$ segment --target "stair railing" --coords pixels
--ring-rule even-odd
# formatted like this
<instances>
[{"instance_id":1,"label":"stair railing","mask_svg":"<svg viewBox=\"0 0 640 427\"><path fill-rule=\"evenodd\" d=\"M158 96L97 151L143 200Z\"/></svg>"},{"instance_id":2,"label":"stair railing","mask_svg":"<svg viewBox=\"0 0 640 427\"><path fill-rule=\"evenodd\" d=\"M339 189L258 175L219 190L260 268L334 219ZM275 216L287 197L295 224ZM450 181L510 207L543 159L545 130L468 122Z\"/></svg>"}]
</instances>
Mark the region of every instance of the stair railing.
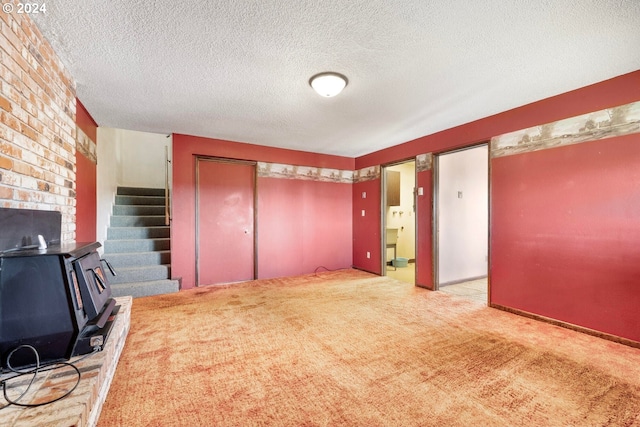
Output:
<instances>
[{"instance_id":1,"label":"stair railing","mask_svg":"<svg viewBox=\"0 0 640 427\"><path fill-rule=\"evenodd\" d=\"M165 145L165 225L169 227L171 219L170 200L169 175L169 166L171 162L169 158L169 147Z\"/></svg>"}]
</instances>

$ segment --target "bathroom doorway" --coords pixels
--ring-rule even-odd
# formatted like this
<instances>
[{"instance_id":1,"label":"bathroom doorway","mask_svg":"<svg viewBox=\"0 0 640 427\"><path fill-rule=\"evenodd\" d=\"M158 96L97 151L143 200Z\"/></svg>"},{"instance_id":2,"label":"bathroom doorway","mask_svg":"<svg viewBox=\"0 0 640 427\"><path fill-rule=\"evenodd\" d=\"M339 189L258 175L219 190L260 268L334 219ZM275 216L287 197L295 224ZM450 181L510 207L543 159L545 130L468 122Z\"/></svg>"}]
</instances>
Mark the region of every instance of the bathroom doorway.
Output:
<instances>
[{"instance_id":1,"label":"bathroom doorway","mask_svg":"<svg viewBox=\"0 0 640 427\"><path fill-rule=\"evenodd\" d=\"M435 289L485 303L488 303L488 282L489 186L489 169L488 143L464 149L440 154L436 156L435 199L436 203L435 216L435 248L436 260Z\"/></svg>"},{"instance_id":2,"label":"bathroom doorway","mask_svg":"<svg viewBox=\"0 0 640 427\"><path fill-rule=\"evenodd\" d=\"M415 198L416 176L416 161L412 159L399 163L383 166L382 229L382 267L383 275L391 277L408 283L415 284L416 236L416 209Z\"/></svg>"}]
</instances>

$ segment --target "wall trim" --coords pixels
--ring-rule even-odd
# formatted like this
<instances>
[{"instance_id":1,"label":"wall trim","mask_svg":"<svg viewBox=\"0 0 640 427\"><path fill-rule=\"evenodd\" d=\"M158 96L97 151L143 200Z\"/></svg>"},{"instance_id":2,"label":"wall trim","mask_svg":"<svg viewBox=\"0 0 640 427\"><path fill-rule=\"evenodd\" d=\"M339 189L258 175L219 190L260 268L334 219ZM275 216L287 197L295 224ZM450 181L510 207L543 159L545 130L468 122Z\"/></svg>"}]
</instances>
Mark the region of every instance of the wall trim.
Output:
<instances>
[{"instance_id":1,"label":"wall trim","mask_svg":"<svg viewBox=\"0 0 640 427\"><path fill-rule=\"evenodd\" d=\"M95 164L97 164L97 152L96 143L78 126L76 126L76 150L79 152Z\"/></svg>"},{"instance_id":2,"label":"wall trim","mask_svg":"<svg viewBox=\"0 0 640 427\"><path fill-rule=\"evenodd\" d=\"M640 133L640 100L631 103L553 122L497 136L490 139L491 157L493 158L581 143L632 134Z\"/></svg>"},{"instance_id":3,"label":"wall trim","mask_svg":"<svg viewBox=\"0 0 640 427\"><path fill-rule=\"evenodd\" d=\"M439 284L438 287L443 287L462 283L483 279L487 279L488 275L484 274L486 275L477 276L461 279L459 279Z\"/></svg>"},{"instance_id":4,"label":"wall trim","mask_svg":"<svg viewBox=\"0 0 640 427\"><path fill-rule=\"evenodd\" d=\"M352 265L351 268L357 270L372 274L378 276L382 276L381 274L374 271Z\"/></svg>"},{"instance_id":5,"label":"wall trim","mask_svg":"<svg viewBox=\"0 0 640 427\"><path fill-rule=\"evenodd\" d=\"M324 182L345 183L353 183L354 172L349 170L343 170L326 168L290 165L277 163L257 162L257 171L258 177L267 178L295 179Z\"/></svg>"},{"instance_id":6,"label":"wall trim","mask_svg":"<svg viewBox=\"0 0 640 427\"><path fill-rule=\"evenodd\" d=\"M579 332L632 347L640 349L640 342L599 331L555 319L518 309L512 308L498 304L490 303L489 307L532 319Z\"/></svg>"},{"instance_id":7,"label":"wall trim","mask_svg":"<svg viewBox=\"0 0 640 427\"><path fill-rule=\"evenodd\" d=\"M257 162L257 167L258 177L267 178L296 179L327 182L348 183L352 184L381 178L381 165L372 166L353 171L327 168L294 165L278 163L261 162ZM427 153L416 156L416 171L421 172L431 170L433 166L433 153Z\"/></svg>"},{"instance_id":8,"label":"wall trim","mask_svg":"<svg viewBox=\"0 0 640 427\"><path fill-rule=\"evenodd\" d=\"M433 153L427 153L425 154L421 154L416 156L416 172L422 172L431 170L433 166Z\"/></svg>"},{"instance_id":9,"label":"wall trim","mask_svg":"<svg viewBox=\"0 0 640 427\"><path fill-rule=\"evenodd\" d=\"M356 183L374 180L376 179L380 179L381 175L381 165L372 166L354 171L353 182Z\"/></svg>"}]
</instances>

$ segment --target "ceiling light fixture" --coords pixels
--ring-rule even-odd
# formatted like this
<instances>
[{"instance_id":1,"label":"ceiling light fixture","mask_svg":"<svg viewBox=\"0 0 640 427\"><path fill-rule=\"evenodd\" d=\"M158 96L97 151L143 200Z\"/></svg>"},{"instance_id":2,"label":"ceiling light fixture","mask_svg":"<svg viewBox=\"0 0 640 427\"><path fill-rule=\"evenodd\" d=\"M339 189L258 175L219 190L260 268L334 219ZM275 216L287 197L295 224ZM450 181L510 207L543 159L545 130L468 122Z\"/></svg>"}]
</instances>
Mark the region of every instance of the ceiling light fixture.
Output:
<instances>
[{"instance_id":1,"label":"ceiling light fixture","mask_svg":"<svg viewBox=\"0 0 640 427\"><path fill-rule=\"evenodd\" d=\"M346 86L348 82L347 78L341 74L333 72L323 72L313 76L309 81L310 86L320 95L324 97L332 97L338 95Z\"/></svg>"}]
</instances>

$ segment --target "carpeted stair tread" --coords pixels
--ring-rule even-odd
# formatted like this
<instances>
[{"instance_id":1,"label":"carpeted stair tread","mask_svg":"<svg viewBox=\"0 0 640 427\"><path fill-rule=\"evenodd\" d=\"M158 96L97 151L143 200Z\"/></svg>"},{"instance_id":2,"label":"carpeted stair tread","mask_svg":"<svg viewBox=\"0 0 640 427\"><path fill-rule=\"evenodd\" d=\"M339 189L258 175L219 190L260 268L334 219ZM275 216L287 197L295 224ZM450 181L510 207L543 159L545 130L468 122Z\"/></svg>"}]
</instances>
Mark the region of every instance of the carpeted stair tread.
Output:
<instances>
[{"instance_id":1,"label":"carpeted stair tread","mask_svg":"<svg viewBox=\"0 0 640 427\"><path fill-rule=\"evenodd\" d=\"M167 264L163 264L159 265L142 266L130 267L117 267L117 276L110 276L109 280L111 284L118 283L118 284L125 283L170 279L170 266Z\"/></svg>"},{"instance_id":2,"label":"carpeted stair tread","mask_svg":"<svg viewBox=\"0 0 640 427\"><path fill-rule=\"evenodd\" d=\"M113 264L114 267L126 267L145 266L152 265L169 264L171 255L169 250L164 251L137 252L121 253L115 253L105 254L103 257Z\"/></svg>"},{"instance_id":3,"label":"carpeted stair tread","mask_svg":"<svg viewBox=\"0 0 640 427\"><path fill-rule=\"evenodd\" d=\"M165 201L165 197L153 196L125 195L116 195L115 200L117 205L164 205Z\"/></svg>"},{"instance_id":4,"label":"carpeted stair tread","mask_svg":"<svg viewBox=\"0 0 640 427\"><path fill-rule=\"evenodd\" d=\"M170 250L170 238L153 238L151 239L130 239L108 240L105 242L104 249L105 254L116 253L149 252L154 251Z\"/></svg>"},{"instance_id":5,"label":"carpeted stair tread","mask_svg":"<svg viewBox=\"0 0 640 427\"><path fill-rule=\"evenodd\" d=\"M115 227L132 227L141 226L145 227L152 226L160 226L165 225L165 219L164 215L116 215L111 217L111 225Z\"/></svg>"},{"instance_id":6,"label":"carpeted stair tread","mask_svg":"<svg viewBox=\"0 0 640 427\"><path fill-rule=\"evenodd\" d=\"M165 216L165 205L114 205L113 212L114 215L154 215Z\"/></svg>"},{"instance_id":7,"label":"carpeted stair tread","mask_svg":"<svg viewBox=\"0 0 640 427\"><path fill-rule=\"evenodd\" d=\"M160 196L164 197L165 193L164 188L155 188L133 187L117 187L117 195L133 195L156 196Z\"/></svg>"},{"instance_id":8,"label":"carpeted stair tread","mask_svg":"<svg viewBox=\"0 0 640 427\"><path fill-rule=\"evenodd\" d=\"M107 240L137 239L150 238L168 238L170 235L170 227L162 225L164 226L134 227L109 227L107 234Z\"/></svg>"},{"instance_id":9,"label":"carpeted stair tread","mask_svg":"<svg viewBox=\"0 0 640 427\"><path fill-rule=\"evenodd\" d=\"M110 284L113 297L125 296L129 295L135 298L140 297L178 292L179 290L179 284L178 280L166 279L162 280L144 281L138 282L120 283Z\"/></svg>"}]
</instances>

